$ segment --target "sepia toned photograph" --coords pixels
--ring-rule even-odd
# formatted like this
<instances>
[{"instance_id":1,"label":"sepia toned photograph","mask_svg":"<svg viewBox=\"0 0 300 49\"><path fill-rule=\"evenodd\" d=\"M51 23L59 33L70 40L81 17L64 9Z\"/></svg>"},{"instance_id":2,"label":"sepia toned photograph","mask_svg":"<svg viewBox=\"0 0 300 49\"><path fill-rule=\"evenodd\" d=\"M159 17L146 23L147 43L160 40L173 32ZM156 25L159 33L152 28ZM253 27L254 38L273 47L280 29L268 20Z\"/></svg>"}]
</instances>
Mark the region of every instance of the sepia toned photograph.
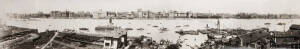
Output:
<instances>
[{"instance_id":1,"label":"sepia toned photograph","mask_svg":"<svg viewBox=\"0 0 300 49\"><path fill-rule=\"evenodd\" d=\"M0 0L0 49L300 49L300 0Z\"/></svg>"}]
</instances>

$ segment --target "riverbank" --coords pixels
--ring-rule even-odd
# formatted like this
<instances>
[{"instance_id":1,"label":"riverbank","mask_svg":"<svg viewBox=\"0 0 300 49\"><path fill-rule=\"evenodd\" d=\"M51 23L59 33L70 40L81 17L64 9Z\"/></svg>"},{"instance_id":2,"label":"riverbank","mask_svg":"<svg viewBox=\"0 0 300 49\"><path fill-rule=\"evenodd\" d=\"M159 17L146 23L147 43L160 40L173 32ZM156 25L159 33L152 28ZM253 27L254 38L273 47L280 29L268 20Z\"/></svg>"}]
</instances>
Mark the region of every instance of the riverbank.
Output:
<instances>
[{"instance_id":1,"label":"riverbank","mask_svg":"<svg viewBox=\"0 0 300 49\"><path fill-rule=\"evenodd\" d=\"M170 42L176 42L179 38L184 39L188 39L183 44L194 46L195 45L201 45L201 43L204 43L207 39L207 35L200 34L198 35L185 35L181 36L180 34L175 33L175 31L182 30L189 30L206 29L207 25L211 28L217 28L216 23L217 25L217 19L175 19L169 20L171 19L165 20L167 19L151 20L145 20L139 19L141 20L131 19L113 19L113 26L118 26L122 28L132 28L132 30L128 31L128 36L133 36L137 37L142 35L153 38L153 40L158 41L163 39L166 40L170 40ZM104 26L109 25L108 20L109 19L39 19L35 20L25 20L7 21L5 25L9 25L21 27L32 28L39 29L39 31L44 31L48 29L59 30L77 28L87 28L92 29L96 26ZM270 30L273 31L273 30L278 31L283 31L283 26L277 25L277 23L282 22L287 22L285 30L286 29L292 24L300 24L300 23L296 21L300 21L300 19L220 19L221 29L239 28L244 29L250 30L255 28L266 27L265 23L271 23L270 26ZM161 32L161 28L166 28L169 30ZM190 47L183 45L184 47L181 49L190 49ZM143 28L145 30L138 30L139 28ZM153 27L153 26L157 26L158 27ZM180 26L182 27L177 27Z\"/></svg>"}]
</instances>

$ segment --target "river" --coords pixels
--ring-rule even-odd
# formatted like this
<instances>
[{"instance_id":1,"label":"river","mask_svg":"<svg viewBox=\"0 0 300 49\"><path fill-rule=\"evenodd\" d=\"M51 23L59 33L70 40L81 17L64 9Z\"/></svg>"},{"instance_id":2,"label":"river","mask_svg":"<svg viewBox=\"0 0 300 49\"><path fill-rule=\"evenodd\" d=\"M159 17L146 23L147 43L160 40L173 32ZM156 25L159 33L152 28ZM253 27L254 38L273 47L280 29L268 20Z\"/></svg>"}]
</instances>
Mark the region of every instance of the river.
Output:
<instances>
[{"instance_id":1,"label":"river","mask_svg":"<svg viewBox=\"0 0 300 49\"><path fill-rule=\"evenodd\" d=\"M179 38L182 39L188 39L184 41L184 45L192 45L190 46L198 45L198 46L206 40L207 40L207 36L202 34L196 35L185 35L181 36L173 31L182 30L190 30L205 29L206 25L207 25L212 28L216 28L217 20L218 19L154 19L115 19L112 21L114 26L118 26L124 28L132 28L135 30L128 31L128 36L138 36L143 35L151 37L155 40L158 41L162 39L169 40L172 42L176 42ZM81 28L83 27L92 29L97 26L104 26L109 24L107 19L34 19L30 20L13 20L5 22L6 25L19 26L19 27L34 28L39 29L41 32L47 29L51 29L60 30L64 29ZM283 31L283 29L288 30L288 27L292 24L300 24L300 19L220 19L221 30L222 29L238 28L247 29L251 29L263 27L266 27L265 23L271 23L269 27L271 31ZM162 28L168 28L169 31L161 32L159 29ZM286 23L286 27L281 26L276 24L280 23L281 22ZM191 48L187 46L183 46L182 49L189 49ZM144 28L144 30L136 30L139 28ZM177 26L183 26L181 27L175 27ZM159 26L157 27L152 27L154 26Z\"/></svg>"}]
</instances>

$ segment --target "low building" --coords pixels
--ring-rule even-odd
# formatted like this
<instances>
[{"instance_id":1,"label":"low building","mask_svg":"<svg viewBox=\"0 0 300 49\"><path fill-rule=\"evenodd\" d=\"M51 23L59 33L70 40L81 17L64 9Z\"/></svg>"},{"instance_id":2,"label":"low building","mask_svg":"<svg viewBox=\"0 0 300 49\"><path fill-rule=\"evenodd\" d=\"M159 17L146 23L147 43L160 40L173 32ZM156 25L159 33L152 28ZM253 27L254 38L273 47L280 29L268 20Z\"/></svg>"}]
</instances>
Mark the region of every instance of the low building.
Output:
<instances>
[{"instance_id":1,"label":"low building","mask_svg":"<svg viewBox=\"0 0 300 49\"><path fill-rule=\"evenodd\" d=\"M210 18L210 15L212 14L206 13L193 13L192 18Z\"/></svg>"},{"instance_id":2,"label":"low building","mask_svg":"<svg viewBox=\"0 0 300 49\"><path fill-rule=\"evenodd\" d=\"M99 49L97 48L106 49L120 49L124 48L127 44L127 31L122 29L123 28L111 26L99 26L94 29L97 31L93 32L80 31L72 32L68 32L70 31L62 33L58 36L61 36L56 38L58 38L57 40L68 44L69 45L74 45L72 46L88 49L88 48L95 49Z\"/></svg>"},{"instance_id":3,"label":"low building","mask_svg":"<svg viewBox=\"0 0 300 49\"><path fill-rule=\"evenodd\" d=\"M236 45L230 45L233 46L246 47L250 47L259 48L257 47L264 48L268 48L266 47L261 47L259 46L264 46L268 45L267 42L268 44L268 39L266 38L270 37L270 35L267 29L255 29L250 32L252 33L246 33L248 34L241 35L235 38L230 39L230 44L238 44Z\"/></svg>"},{"instance_id":4,"label":"low building","mask_svg":"<svg viewBox=\"0 0 300 49\"><path fill-rule=\"evenodd\" d=\"M291 25L289 30L286 32L284 32L274 33L273 37L274 37L273 41L275 42L274 46L278 47L282 47L295 48L300 48L300 35L299 37L300 33L300 25L296 24L292 24L294 25Z\"/></svg>"}]
</instances>

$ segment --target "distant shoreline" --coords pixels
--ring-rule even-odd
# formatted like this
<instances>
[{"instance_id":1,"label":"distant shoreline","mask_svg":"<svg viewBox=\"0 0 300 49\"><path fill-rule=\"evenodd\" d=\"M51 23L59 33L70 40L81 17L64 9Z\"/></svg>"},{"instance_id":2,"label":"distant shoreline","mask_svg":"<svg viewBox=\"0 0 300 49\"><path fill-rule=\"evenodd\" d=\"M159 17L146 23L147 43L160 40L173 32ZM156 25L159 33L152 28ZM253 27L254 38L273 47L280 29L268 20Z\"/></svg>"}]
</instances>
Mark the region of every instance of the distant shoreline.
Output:
<instances>
[{"instance_id":1,"label":"distant shoreline","mask_svg":"<svg viewBox=\"0 0 300 49\"><path fill-rule=\"evenodd\" d=\"M135 18L131 19L125 18L112 18L115 19L122 19L135 20L159 20L163 19L164 20L168 20L181 19L243 19L241 18ZM69 18L28 18L31 19L71 19ZM108 18L70 18L73 19L110 19ZM248 18L251 19L265 19L263 18ZM298 18L286 18L289 19L300 19ZM16 19L24 19L22 18L13 18ZM283 19L285 18L281 18L279 19Z\"/></svg>"},{"instance_id":2,"label":"distant shoreline","mask_svg":"<svg viewBox=\"0 0 300 49\"><path fill-rule=\"evenodd\" d=\"M110 20L108 19L56 19L42 18L31 18L29 19L11 19L13 22L14 20L21 21L32 21L45 20ZM115 20L200 20L202 19L188 18L173 18L171 19L167 18L153 19L147 19L141 18L143 19L112 19ZM238 20L299 20L297 19L237 19ZM232 19L236 19L236 18L220 18L220 20ZM214 19L210 18L210 20L216 20L218 19ZM209 18L203 18L203 20L207 19ZM8 21L10 21L9 19Z\"/></svg>"}]
</instances>

